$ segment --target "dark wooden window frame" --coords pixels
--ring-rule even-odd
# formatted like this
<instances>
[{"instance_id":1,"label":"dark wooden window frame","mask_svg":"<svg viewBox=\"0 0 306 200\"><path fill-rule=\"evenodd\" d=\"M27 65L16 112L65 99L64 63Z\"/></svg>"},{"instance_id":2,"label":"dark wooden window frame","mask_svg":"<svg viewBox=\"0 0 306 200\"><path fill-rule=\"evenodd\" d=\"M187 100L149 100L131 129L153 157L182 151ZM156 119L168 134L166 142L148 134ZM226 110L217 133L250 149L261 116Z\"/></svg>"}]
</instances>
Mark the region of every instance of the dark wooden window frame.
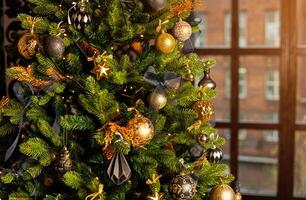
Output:
<instances>
[{"instance_id":1,"label":"dark wooden window frame","mask_svg":"<svg viewBox=\"0 0 306 200\"><path fill-rule=\"evenodd\" d=\"M197 49L196 52L200 55L222 55L231 57L231 81L232 85L231 90L231 118L230 122L217 122L216 128L226 128L231 130L230 160L231 172L238 178L238 164L239 142L238 133L240 129L250 129L269 130L273 129L279 131L279 151L278 155L279 165L278 176L277 195L273 197L267 196L258 196L254 195L244 196L245 200L306 200L306 198L298 198L293 196L294 186L295 131L300 130L306 131L306 125L301 125L297 124L295 119L296 115L297 63L297 57L301 55L306 56L306 49L298 48L297 41L297 22L296 18L297 4L297 0L281 0L281 44L280 48L239 48L239 0L232 0L232 40L230 48L218 49L211 48L207 49ZM279 115L279 122L274 124L260 123L244 123L239 121L239 81L239 57L244 55L274 55L280 57L280 92Z\"/></svg>"}]
</instances>

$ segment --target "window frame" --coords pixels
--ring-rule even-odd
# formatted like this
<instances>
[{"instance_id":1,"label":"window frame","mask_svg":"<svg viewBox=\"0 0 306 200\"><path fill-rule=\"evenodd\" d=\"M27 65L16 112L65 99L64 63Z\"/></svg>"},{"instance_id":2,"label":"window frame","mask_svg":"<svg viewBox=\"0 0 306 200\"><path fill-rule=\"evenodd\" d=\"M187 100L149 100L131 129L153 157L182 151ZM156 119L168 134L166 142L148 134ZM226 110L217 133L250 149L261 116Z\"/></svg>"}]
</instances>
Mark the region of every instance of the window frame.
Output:
<instances>
[{"instance_id":1,"label":"window frame","mask_svg":"<svg viewBox=\"0 0 306 200\"><path fill-rule=\"evenodd\" d=\"M219 48L197 49L194 51L201 56L209 55L226 56L231 56L231 99L230 97L231 105L230 109L231 117L229 122L220 121L216 123L216 128L229 129L231 133L230 148L230 161L231 173L238 178L239 130L244 129L273 130L277 130L279 134L278 173L277 193L276 196L245 195L243 199L254 200L306 200L306 197L300 198L294 197L293 193L294 187L294 175L295 137L293 133L298 130L302 131L306 131L306 125L298 124L295 121L296 105L297 55L306 55L306 49L297 45L297 22L296 18L297 8L297 0L280 0L281 5L280 12L280 45L276 47L261 47L255 48L248 46L243 48L239 46L239 0L231 0L231 22L232 26L231 33L231 46L228 48ZM259 56L263 55L274 56L279 56L280 60L280 88L279 121L276 123L254 123L239 121L239 57L249 55Z\"/></svg>"}]
</instances>

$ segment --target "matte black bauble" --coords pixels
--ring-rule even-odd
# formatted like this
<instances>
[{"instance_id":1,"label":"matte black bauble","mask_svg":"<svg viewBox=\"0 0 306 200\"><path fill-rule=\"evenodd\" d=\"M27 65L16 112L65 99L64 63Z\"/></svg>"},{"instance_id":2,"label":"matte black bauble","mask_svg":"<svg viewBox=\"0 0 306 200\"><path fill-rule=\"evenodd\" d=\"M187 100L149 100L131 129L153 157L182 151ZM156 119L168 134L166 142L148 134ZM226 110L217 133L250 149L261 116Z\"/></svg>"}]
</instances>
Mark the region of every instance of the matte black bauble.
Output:
<instances>
[{"instance_id":1,"label":"matte black bauble","mask_svg":"<svg viewBox=\"0 0 306 200\"><path fill-rule=\"evenodd\" d=\"M46 39L45 44L45 49L46 53L50 56L58 59L62 58L65 51L65 46L61 37L57 36L50 36Z\"/></svg>"},{"instance_id":2,"label":"matte black bauble","mask_svg":"<svg viewBox=\"0 0 306 200\"><path fill-rule=\"evenodd\" d=\"M196 159L200 158L203 154L203 148L202 146L198 144L194 144L189 150L190 155L192 159Z\"/></svg>"}]
</instances>

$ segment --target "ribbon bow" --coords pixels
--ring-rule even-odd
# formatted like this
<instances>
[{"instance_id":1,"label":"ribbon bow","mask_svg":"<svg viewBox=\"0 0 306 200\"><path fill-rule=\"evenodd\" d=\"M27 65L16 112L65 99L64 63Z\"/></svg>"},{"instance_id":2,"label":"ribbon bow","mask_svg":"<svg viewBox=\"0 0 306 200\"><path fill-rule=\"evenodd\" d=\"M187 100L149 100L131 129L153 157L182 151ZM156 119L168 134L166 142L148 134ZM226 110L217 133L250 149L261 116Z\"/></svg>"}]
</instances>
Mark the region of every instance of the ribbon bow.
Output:
<instances>
[{"instance_id":1,"label":"ribbon bow","mask_svg":"<svg viewBox=\"0 0 306 200\"><path fill-rule=\"evenodd\" d=\"M101 196L99 197L103 197L102 194L103 196L104 186L103 184L99 184L99 187L98 192L93 193L89 195L84 199L87 200L94 200L98 197Z\"/></svg>"},{"instance_id":2,"label":"ribbon bow","mask_svg":"<svg viewBox=\"0 0 306 200\"><path fill-rule=\"evenodd\" d=\"M179 88L181 84L181 77L177 76L177 74L173 72L166 72L163 77L159 77L156 72L155 68L152 66L150 66L144 75L144 80L149 83L157 87L158 88L166 89L167 88L171 89L175 89L175 90Z\"/></svg>"}]
</instances>

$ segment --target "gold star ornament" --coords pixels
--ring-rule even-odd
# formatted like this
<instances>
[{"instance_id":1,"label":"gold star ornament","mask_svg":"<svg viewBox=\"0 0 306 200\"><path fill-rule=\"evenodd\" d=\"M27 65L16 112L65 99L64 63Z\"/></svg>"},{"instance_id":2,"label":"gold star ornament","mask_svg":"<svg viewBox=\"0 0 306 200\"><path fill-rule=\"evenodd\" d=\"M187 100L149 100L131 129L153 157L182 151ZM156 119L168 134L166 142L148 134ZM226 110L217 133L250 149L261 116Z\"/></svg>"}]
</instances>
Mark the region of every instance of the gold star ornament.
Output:
<instances>
[{"instance_id":1,"label":"gold star ornament","mask_svg":"<svg viewBox=\"0 0 306 200\"><path fill-rule=\"evenodd\" d=\"M106 55L106 52L104 52L104 53L97 57L94 62L94 67L92 71L92 73L96 75L98 81L105 77L106 78L108 79L112 71L111 67L107 64L108 59L112 59L113 58L112 55Z\"/></svg>"},{"instance_id":2,"label":"gold star ornament","mask_svg":"<svg viewBox=\"0 0 306 200\"><path fill-rule=\"evenodd\" d=\"M147 200L162 200L164 196L164 194L162 193L155 192L154 195L149 195L147 196Z\"/></svg>"}]
</instances>

